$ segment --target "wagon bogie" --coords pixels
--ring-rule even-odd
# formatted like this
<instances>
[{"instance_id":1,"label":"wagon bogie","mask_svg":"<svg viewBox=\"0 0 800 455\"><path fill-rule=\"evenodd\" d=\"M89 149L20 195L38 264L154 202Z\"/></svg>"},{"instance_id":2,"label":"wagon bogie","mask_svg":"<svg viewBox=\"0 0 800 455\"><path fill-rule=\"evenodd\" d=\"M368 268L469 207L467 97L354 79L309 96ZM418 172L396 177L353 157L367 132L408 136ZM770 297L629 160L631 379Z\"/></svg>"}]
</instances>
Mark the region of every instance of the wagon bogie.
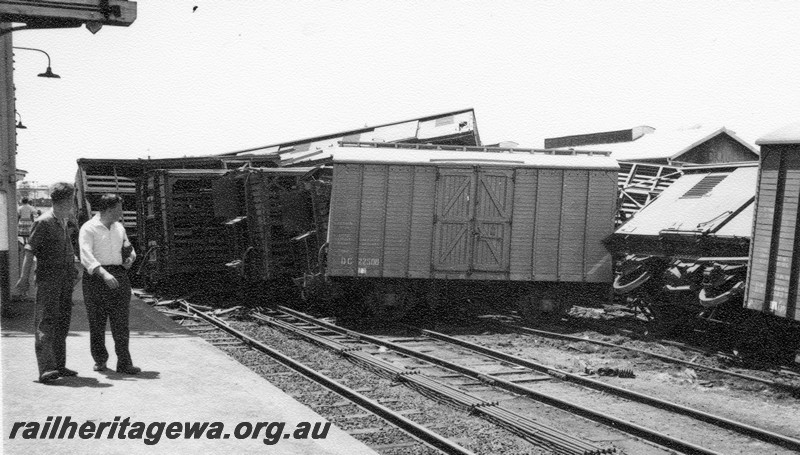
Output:
<instances>
[{"instance_id":1,"label":"wagon bogie","mask_svg":"<svg viewBox=\"0 0 800 455\"><path fill-rule=\"evenodd\" d=\"M523 320L532 322L544 320L556 320L567 316L574 306L594 306L609 301L611 290L606 283L572 283L534 282L518 286L514 293L514 303L512 307Z\"/></svg>"},{"instance_id":2,"label":"wagon bogie","mask_svg":"<svg viewBox=\"0 0 800 455\"><path fill-rule=\"evenodd\" d=\"M426 301L424 287L414 280L378 279L360 280L348 278L331 279L332 305L332 313L349 324L360 325L379 326L383 324L395 322L411 314L420 314L424 312L423 306Z\"/></svg>"}]
</instances>

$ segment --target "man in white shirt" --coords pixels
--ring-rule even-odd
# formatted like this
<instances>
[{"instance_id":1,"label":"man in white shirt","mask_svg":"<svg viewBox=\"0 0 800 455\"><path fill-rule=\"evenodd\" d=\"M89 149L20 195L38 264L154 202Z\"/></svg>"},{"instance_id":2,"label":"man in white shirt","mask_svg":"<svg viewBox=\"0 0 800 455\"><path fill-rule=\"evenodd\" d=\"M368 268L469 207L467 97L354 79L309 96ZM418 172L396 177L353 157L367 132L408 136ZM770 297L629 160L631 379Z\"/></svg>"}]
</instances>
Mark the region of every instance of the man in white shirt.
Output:
<instances>
[{"instance_id":1,"label":"man in white shirt","mask_svg":"<svg viewBox=\"0 0 800 455\"><path fill-rule=\"evenodd\" d=\"M105 345L105 332L106 320L110 321L112 336L114 340L117 363L116 371L125 374L137 374L142 370L133 365L129 350L129 307L131 296L131 288L127 273L136 257L121 221L122 213L122 198L115 194L104 194L96 206L99 212L81 227L79 235L80 256L82 264L86 270L83 280L83 292L90 329L90 339L91 353L95 362L94 371L105 371L109 355Z\"/></svg>"}]
</instances>

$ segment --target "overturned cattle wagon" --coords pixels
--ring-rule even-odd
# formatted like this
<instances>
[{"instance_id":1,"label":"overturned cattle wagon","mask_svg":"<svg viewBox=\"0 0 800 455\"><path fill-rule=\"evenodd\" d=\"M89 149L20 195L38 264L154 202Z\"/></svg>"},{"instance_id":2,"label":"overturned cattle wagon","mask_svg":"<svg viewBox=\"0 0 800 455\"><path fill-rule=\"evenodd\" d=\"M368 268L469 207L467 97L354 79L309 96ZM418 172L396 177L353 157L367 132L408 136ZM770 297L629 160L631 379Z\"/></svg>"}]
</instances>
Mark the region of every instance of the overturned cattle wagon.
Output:
<instances>
[{"instance_id":1,"label":"overturned cattle wagon","mask_svg":"<svg viewBox=\"0 0 800 455\"><path fill-rule=\"evenodd\" d=\"M326 240L331 183L331 168L323 166L309 167L275 168L253 168L247 167L227 173L223 178L214 182L215 206L216 215L224 218L227 243L227 253L224 264L247 286L256 286L268 284L270 289L286 293L288 287L295 289L295 282L303 292L311 292L308 286L320 276L320 251Z\"/></svg>"},{"instance_id":2,"label":"overturned cattle wagon","mask_svg":"<svg viewBox=\"0 0 800 455\"><path fill-rule=\"evenodd\" d=\"M619 161L620 171L618 175L619 197L617 227L655 199L667 188L677 180L682 174L680 167L648 163L627 162Z\"/></svg>"},{"instance_id":3,"label":"overturned cattle wagon","mask_svg":"<svg viewBox=\"0 0 800 455\"><path fill-rule=\"evenodd\" d=\"M157 169L227 169L240 167L246 164L260 167L276 166L279 159L278 155L260 154L241 157L193 157L150 159L96 159L82 158L77 160L78 168L76 176L76 197L79 221L83 222L91 217L94 211L93 207L104 193L116 193L123 198L123 224L132 243L139 251L146 249L146 243L139 243L139 224L137 190L137 185L146 172Z\"/></svg>"},{"instance_id":4,"label":"overturned cattle wagon","mask_svg":"<svg viewBox=\"0 0 800 455\"><path fill-rule=\"evenodd\" d=\"M680 313L693 313L713 319L741 304L747 270L758 168L757 163L747 162L738 164L691 166L682 167L683 175L653 201L615 231L608 241L609 248L617 257L615 292L635 309L643 311L648 317L674 323Z\"/></svg>"},{"instance_id":5,"label":"overturned cattle wagon","mask_svg":"<svg viewBox=\"0 0 800 455\"><path fill-rule=\"evenodd\" d=\"M343 311L354 305L360 310L392 316L424 302L457 301L466 304L511 304L530 314L540 310L564 311L571 297L586 295L586 290L608 290L612 280L612 263L601 241L613 232L617 206L617 163L604 152L593 152L365 143L346 143L334 152L333 177L326 276L343 290L336 303Z\"/></svg>"},{"instance_id":6,"label":"overturned cattle wagon","mask_svg":"<svg viewBox=\"0 0 800 455\"><path fill-rule=\"evenodd\" d=\"M223 169L163 169L146 172L138 187L140 242L145 248L139 269L149 286L161 286L174 278L198 275L204 280L210 280L213 274L225 272L224 264L227 248L223 219L215 214L214 203L213 183L221 178L227 171Z\"/></svg>"},{"instance_id":7,"label":"overturned cattle wagon","mask_svg":"<svg viewBox=\"0 0 800 455\"><path fill-rule=\"evenodd\" d=\"M795 328L784 320L793 318L790 306L768 305L764 297L769 287L791 276L791 262L783 258L793 250L779 247L774 239L794 245L794 230L773 235L773 229L782 229L789 225L774 218L781 211L775 206L789 207L796 202L797 195L777 203L776 190L781 187L791 188L795 183L791 177L778 179L779 165L791 168L791 163L768 153L761 165L752 162L683 167L681 176L655 200L615 231L607 243L617 260L614 286L616 295L636 311L640 311L654 322L659 330L715 334L709 339L721 348L733 347L740 353L757 354L759 358L793 356L800 338ZM780 290L793 288L788 284L770 295L781 295Z\"/></svg>"}]
</instances>

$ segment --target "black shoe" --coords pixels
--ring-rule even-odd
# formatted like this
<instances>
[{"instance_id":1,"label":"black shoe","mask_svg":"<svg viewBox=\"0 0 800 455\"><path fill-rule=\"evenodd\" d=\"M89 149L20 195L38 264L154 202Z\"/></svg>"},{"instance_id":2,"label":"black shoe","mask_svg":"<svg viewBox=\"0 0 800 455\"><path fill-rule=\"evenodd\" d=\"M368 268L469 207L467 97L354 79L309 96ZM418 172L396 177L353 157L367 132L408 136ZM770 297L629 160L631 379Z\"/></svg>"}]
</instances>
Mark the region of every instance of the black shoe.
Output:
<instances>
[{"instance_id":1,"label":"black shoe","mask_svg":"<svg viewBox=\"0 0 800 455\"><path fill-rule=\"evenodd\" d=\"M61 376L77 376L78 372L65 367L63 367L58 370Z\"/></svg>"},{"instance_id":2,"label":"black shoe","mask_svg":"<svg viewBox=\"0 0 800 455\"><path fill-rule=\"evenodd\" d=\"M107 369L106 363L104 362L102 363L97 363L94 365L93 370L99 372L106 371Z\"/></svg>"},{"instance_id":3,"label":"black shoe","mask_svg":"<svg viewBox=\"0 0 800 455\"><path fill-rule=\"evenodd\" d=\"M52 371L47 371L41 374L39 380L40 383L49 383L53 381L54 381L60 377L60 375L59 371L55 370L50 370Z\"/></svg>"},{"instance_id":4,"label":"black shoe","mask_svg":"<svg viewBox=\"0 0 800 455\"><path fill-rule=\"evenodd\" d=\"M119 373L127 374L131 375L135 375L141 372L141 368L133 366L134 365L127 365L125 366L118 366L116 370Z\"/></svg>"}]
</instances>

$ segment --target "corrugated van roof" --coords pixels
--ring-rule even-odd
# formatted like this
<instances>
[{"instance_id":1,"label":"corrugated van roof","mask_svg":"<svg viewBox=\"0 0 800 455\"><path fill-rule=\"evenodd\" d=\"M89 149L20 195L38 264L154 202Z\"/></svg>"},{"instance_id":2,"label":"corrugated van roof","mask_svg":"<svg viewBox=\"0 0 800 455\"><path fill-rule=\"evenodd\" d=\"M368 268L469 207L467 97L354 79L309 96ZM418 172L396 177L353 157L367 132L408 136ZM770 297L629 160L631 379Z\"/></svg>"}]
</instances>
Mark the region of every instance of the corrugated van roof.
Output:
<instances>
[{"instance_id":1,"label":"corrugated van roof","mask_svg":"<svg viewBox=\"0 0 800 455\"><path fill-rule=\"evenodd\" d=\"M366 163L432 165L451 164L512 167L561 168L573 169L577 168L618 170L619 166L616 160L604 155L571 155L555 154L553 150L516 149L509 151L502 149L483 148L484 151L440 150L432 150L397 147L390 148L348 147L337 147L333 153L333 163ZM493 151L497 152L493 154L485 153Z\"/></svg>"}]
</instances>

